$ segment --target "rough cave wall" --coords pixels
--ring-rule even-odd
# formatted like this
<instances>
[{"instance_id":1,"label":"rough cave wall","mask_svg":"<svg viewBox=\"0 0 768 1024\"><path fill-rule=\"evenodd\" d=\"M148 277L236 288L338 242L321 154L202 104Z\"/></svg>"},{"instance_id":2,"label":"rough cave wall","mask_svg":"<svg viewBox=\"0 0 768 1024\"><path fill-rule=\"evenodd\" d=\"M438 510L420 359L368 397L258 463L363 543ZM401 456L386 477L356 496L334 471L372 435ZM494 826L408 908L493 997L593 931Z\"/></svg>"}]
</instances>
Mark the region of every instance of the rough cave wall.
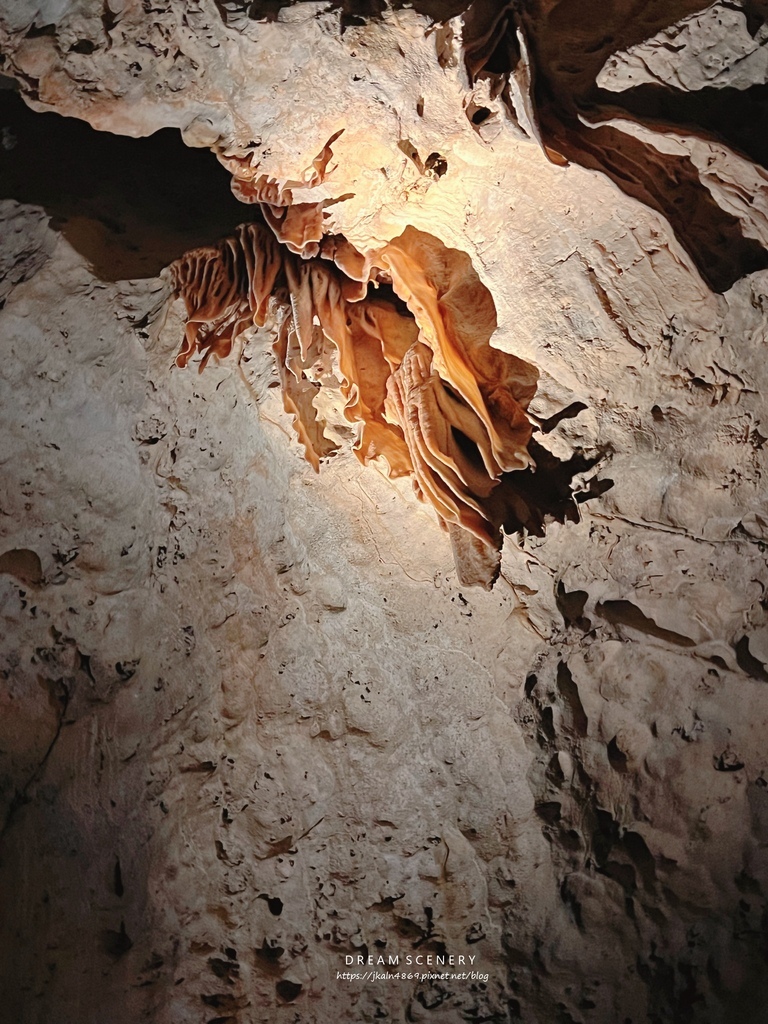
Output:
<instances>
[{"instance_id":1,"label":"rough cave wall","mask_svg":"<svg viewBox=\"0 0 768 1024\"><path fill-rule=\"evenodd\" d=\"M765 30L759 5L679 5L677 28L652 18L589 64L602 90L620 94L633 75L671 91L664 122L622 108L627 147L648 138L694 212L703 194L729 216L727 235L700 233L684 248L659 202L653 210L598 168L554 161L518 122L493 76L470 83L459 45L463 22L433 23L430 10L384 12L297 5L111 3L2 5L3 49L28 101L130 136L181 127L188 143L238 155L260 152L261 170L279 182L298 179L332 134L342 128L327 181L296 200L334 199L327 225L366 250L414 226L467 253L494 297L500 326L493 343L539 366L541 385L531 410L541 443L563 459L577 450L600 461L583 485L580 522L506 544L501 579L492 593L457 588L447 540L408 489L339 454L315 477L304 463L275 391L269 336L256 331L237 359L195 374L170 369L184 328L167 279L125 257L131 280L95 257L120 236L90 207L75 225L17 188L2 199L2 615L2 1000L11 1020L40 1024L404 1020L570 1022L762 1022L766 1008L768 777L764 737L767 670L764 355L768 277L731 233L765 244L765 176L759 156L720 134L669 125L699 89L733 89L760 112ZM559 46L597 31L565 3L525 8L529 50L539 62L541 133L583 155L556 65L586 106L585 65L557 66ZM474 954L489 982L338 982L346 954L405 952ZM448 163L439 179L424 170L432 152ZM713 292L714 273L734 279Z\"/></svg>"}]
</instances>

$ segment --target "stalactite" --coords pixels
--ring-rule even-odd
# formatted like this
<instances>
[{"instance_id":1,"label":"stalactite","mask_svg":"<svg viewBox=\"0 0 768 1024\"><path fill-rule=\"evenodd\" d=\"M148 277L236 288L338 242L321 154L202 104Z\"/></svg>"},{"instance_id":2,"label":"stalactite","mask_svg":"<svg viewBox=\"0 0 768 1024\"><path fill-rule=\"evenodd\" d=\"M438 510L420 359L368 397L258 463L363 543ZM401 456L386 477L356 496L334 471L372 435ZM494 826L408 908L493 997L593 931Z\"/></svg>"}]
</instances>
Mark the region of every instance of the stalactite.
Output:
<instances>
[{"instance_id":1,"label":"stalactite","mask_svg":"<svg viewBox=\"0 0 768 1024\"><path fill-rule=\"evenodd\" d=\"M497 320L492 298L463 253L448 249L432 236L411 228L376 252L362 256L344 239L325 239L322 248L300 244L308 235L283 236L278 225L287 225L296 207L269 205L264 220L241 225L236 235L212 246L191 251L171 266L175 288L186 304L187 328L176 362L181 368L199 353L201 371L211 356L228 357L237 339L252 325L264 326L271 310L277 327L274 345L285 409L293 416L295 429L314 470L337 449L312 401L321 385L311 370L330 345L335 349L347 421L359 425L354 451L364 464L377 460L390 476L412 475L417 496L434 507L441 525L449 530L461 582L491 587L499 572L503 526L511 511L492 497L504 475L533 466L528 450L532 430L524 411L536 390L537 371L529 364L489 345ZM394 295L407 305L410 316L393 301L376 294L376 285L391 283ZM274 209L286 210L274 230Z\"/></svg>"}]
</instances>

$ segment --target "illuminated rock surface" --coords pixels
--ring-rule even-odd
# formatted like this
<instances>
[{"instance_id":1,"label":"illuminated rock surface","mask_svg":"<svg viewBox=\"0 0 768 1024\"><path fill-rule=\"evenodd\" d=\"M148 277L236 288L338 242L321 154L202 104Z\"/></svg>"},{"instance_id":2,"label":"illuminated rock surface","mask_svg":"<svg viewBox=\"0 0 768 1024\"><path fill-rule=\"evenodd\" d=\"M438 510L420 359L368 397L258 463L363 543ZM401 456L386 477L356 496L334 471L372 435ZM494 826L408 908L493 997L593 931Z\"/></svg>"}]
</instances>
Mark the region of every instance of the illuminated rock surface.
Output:
<instances>
[{"instance_id":1,"label":"illuminated rock surface","mask_svg":"<svg viewBox=\"0 0 768 1024\"><path fill-rule=\"evenodd\" d=\"M0 582L3 603L0 766L6 823L1 842L3 1007L23 1024L341 1021L717 1022L765 1020L768 825L766 561L766 250L764 9L758 4L649 3L641 20L619 2L599 18L572 1L523 5L515 16L479 6L443 25L424 4L375 16L368 9L223 3L7 3L0 4L4 66L31 105L86 119L99 129L136 136L179 127L199 153L166 142L72 135L83 163L64 151L67 128L7 109L0 239L3 438ZM494 590L459 586L448 537L408 483L360 464L342 392L312 406L333 427L318 476L306 462L281 399L272 332L263 327L200 376L174 367L186 320L163 265L232 232L255 211L228 200L227 173L301 256L336 236L335 265L355 281L356 255L381 251L408 230L464 254L496 306L495 348L539 370L530 453L538 467L504 476L522 535L507 539ZM475 955L489 982L343 982L345 955L435 953Z\"/></svg>"}]
</instances>

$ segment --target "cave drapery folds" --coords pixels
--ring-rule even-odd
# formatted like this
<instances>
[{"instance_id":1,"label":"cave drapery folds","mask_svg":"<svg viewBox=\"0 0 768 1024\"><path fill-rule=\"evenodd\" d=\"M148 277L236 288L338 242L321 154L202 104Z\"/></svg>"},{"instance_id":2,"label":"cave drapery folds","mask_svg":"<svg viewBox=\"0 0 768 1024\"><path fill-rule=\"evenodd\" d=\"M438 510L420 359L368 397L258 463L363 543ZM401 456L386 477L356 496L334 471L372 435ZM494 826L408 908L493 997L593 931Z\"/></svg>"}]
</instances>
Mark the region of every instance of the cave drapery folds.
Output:
<instances>
[{"instance_id":1,"label":"cave drapery folds","mask_svg":"<svg viewBox=\"0 0 768 1024\"><path fill-rule=\"evenodd\" d=\"M211 355L226 358L241 335L252 325L263 326L271 315L275 333L274 350L285 410L290 413L307 459L315 470L338 449L313 401L335 362L346 421L357 425L356 455L365 464L375 461L392 477L411 476L417 496L434 507L441 525L449 530L460 581L490 587L498 576L505 509L493 498L503 475L530 467L531 426L524 411L536 391L537 371L528 363L488 344L497 322L493 300L464 253L446 248L437 238L411 227L380 249L363 257L343 238L314 236L315 215L294 207L268 207L262 218L241 225L235 235L215 245L193 250L172 265L174 288L186 305L187 327L176 365L184 366L198 353L202 371Z\"/></svg>"}]
</instances>

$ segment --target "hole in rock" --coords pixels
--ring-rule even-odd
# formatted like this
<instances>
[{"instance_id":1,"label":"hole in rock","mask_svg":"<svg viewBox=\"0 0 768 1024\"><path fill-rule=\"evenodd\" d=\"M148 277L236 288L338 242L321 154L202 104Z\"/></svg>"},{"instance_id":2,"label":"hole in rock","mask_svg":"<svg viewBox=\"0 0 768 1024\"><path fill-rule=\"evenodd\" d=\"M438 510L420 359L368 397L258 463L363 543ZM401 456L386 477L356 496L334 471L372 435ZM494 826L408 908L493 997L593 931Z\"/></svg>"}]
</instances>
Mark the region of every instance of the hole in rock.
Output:
<instances>
[{"instance_id":1,"label":"hole in rock","mask_svg":"<svg viewBox=\"0 0 768 1024\"><path fill-rule=\"evenodd\" d=\"M588 719L581 700L576 682L566 662L560 662L557 667L556 682L563 715L563 726L566 732L569 732L580 738L586 737L588 730Z\"/></svg>"},{"instance_id":2,"label":"hole in rock","mask_svg":"<svg viewBox=\"0 0 768 1024\"><path fill-rule=\"evenodd\" d=\"M121 897L124 895L124 886L122 876L122 871L119 858L117 858L114 865L113 876L113 889L116 896Z\"/></svg>"},{"instance_id":3,"label":"hole in rock","mask_svg":"<svg viewBox=\"0 0 768 1024\"><path fill-rule=\"evenodd\" d=\"M303 987L300 983L291 981L286 979L282 979L276 983L276 990L279 997L286 1002L291 1002L295 1000L301 992Z\"/></svg>"},{"instance_id":4,"label":"hole in rock","mask_svg":"<svg viewBox=\"0 0 768 1024\"><path fill-rule=\"evenodd\" d=\"M265 894L261 894L258 898L266 901L269 910L272 915L273 916L277 917L281 915L283 908L283 903L281 899L277 897L270 897Z\"/></svg>"},{"instance_id":5,"label":"hole in rock","mask_svg":"<svg viewBox=\"0 0 768 1024\"><path fill-rule=\"evenodd\" d=\"M555 742L556 732L554 722L554 712L552 706L547 706L542 709L540 717L540 732L537 738L540 744L544 747Z\"/></svg>"},{"instance_id":6,"label":"hole in rock","mask_svg":"<svg viewBox=\"0 0 768 1024\"><path fill-rule=\"evenodd\" d=\"M609 762L614 769L620 773L625 773L627 769L627 756L622 752L617 743L617 738L613 737L607 746L607 754Z\"/></svg>"},{"instance_id":7,"label":"hole in rock","mask_svg":"<svg viewBox=\"0 0 768 1024\"><path fill-rule=\"evenodd\" d=\"M560 821L562 808L560 803L555 801L536 804L534 807L535 812L540 819L549 825L553 825Z\"/></svg>"},{"instance_id":8,"label":"hole in rock","mask_svg":"<svg viewBox=\"0 0 768 1024\"><path fill-rule=\"evenodd\" d=\"M29 549L12 549L0 554L0 573L6 573L13 576L21 582L33 585L43 583L42 563L37 553Z\"/></svg>"},{"instance_id":9,"label":"hole in rock","mask_svg":"<svg viewBox=\"0 0 768 1024\"><path fill-rule=\"evenodd\" d=\"M116 960L119 959L129 951L134 944L126 932L125 924L122 920L119 931L108 929L102 932L102 947L105 952Z\"/></svg>"},{"instance_id":10,"label":"hole in rock","mask_svg":"<svg viewBox=\"0 0 768 1024\"><path fill-rule=\"evenodd\" d=\"M101 281L153 277L182 253L232 230L251 213L232 195L229 174L207 151L186 147L176 129L164 129L149 137L134 139L92 129L86 122L52 113L33 112L12 90L0 89L0 124L11 147L0 153L0 197L45 208L53 225L90 264Z\"/></svg>"},{"instance_id":11,"label":"hole in rock","mask_svg":"<svg viewBox=\"0 0 768 1024\"><path fill-rule=\"evenodd\" d=\"M208 965L213 974L219 978L229 982L234 982L239 976L239 964L229 959L225 960L218 957L212 957L208 959Z\"/></svg>"},{"instance_id":12,"label":"hole in rock","mask_svg":"<svg viewBox=\"0 0 768 1024\"><path fill-rule=\"evenodd\" d=\"M547 780L557 787L560 788L565 780L565 776L561 765L559 755L555 754L550 760L546 770L546 776Z\"/></svg>"},{"instance_id":13,"label":"hole in rock","mask_svg":"<svg viewBox=\"0 0 768 1024\"><path fill-rule=\"evenodd\" d=\"M96 44L92 41L87 39L81 39L70 47L70 52L85 55L90 55L94 53L97 48Z\"/></svg>"},{"instance_id":14,"label":"hole in rock","mask_svg":"<svg viewBox=\"0 0 768 1024\"><path fill-rule=\"evenodd\" d=\"M448 171L448 164L446 159L439 153L434 152L429 155L425 161L425 171L431 172L436 177L441 177Z\"/></svg>"},{"instance_id":15,"label":"hole in rock","mask_svg":"<svg viewBox=\"0 0 768 1024\"><path fill-rule=\"evenodd\" d=\"M610 812L600 808L595 808L594 813L595 820L592 835L592 847L596 863L599 868L603 868L612 850L619 840L619 825Z\"/></svg>"},{"instance_id":16,"label":"hole in rock","mask_svg":"<svg viewBox=\"0 0 768 1024\"><path fill-rule=\"evenodd\" d=\"M482 124L491 117L492 111L486 107L479 107L471 114L470 119L473 124L477 126Z\"/></svg>"},{"instance_id":17,"label":"hole in rock","mask_svg":"<svg viewBox=\"0 0 768 1024\"><path fill-rule=\"evenodd\" d=\"M262 943L262 946L255 950L256 956L260 959L274 964L285 952L284 948L275 942L269 941L265 938Z\"/></svg>"}]
</instances>

